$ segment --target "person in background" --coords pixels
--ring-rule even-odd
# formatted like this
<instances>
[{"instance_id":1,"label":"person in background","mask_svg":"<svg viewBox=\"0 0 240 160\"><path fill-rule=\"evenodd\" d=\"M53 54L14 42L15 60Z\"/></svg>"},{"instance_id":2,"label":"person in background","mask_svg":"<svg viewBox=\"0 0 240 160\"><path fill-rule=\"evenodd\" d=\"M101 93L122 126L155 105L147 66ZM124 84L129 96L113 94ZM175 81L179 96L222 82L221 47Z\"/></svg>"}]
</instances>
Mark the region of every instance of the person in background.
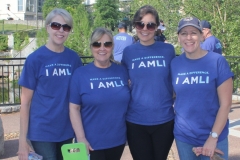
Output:
<instances>
[{"instance_id":1,"label":"person in background","mask_svg":"<svg viewBox=\"0 0 240 160\"><path fill-rule=\"evenodd\" d=\"M119 22L118 29L119 33L118 34L114 36L114 60L120 62L121 62L123 52L124 48L134 43L134 40L132 36L128 34L127 33L127 28L126 24L121 22L120 24Z\"/></svg>"},{"instance_id":2,"label":"person in background","mask_svg":"<svg viewBox=\"0 0 240 160\"><path fill-rule=\"evenodd\" d=\"M91 51L95 61L83 67L78 68L74 73L71 83L70 90L70 116L73 128L75 132L77 142L81 142L85 143L90 153L90 160L120 160L122 154L126 143L126 113L130 98L130 92L128 82L129 77L126 69L121 65L114 62L112 58L113 44L113 37L111 32L104 28L98 28L92 33L90 45Z\"/></svg>"},{"instance_id":3,"label":"person in background","mask_svg":"<svg viewBox=\"0 0 240 160\"><path fill-rule=\"evenodd\" d=\"M181 20L178 25L178 40L180 44L184 49L185 52L171 61L171 71L172 83L176 96L174 107L176 116L175 117L174 134L179 156L181 160L208 160L212 159L213 155L217 153L225 153L219 157L221 157L227 160L228 158L228 115L230 110L232 99L232 94L233 84L232 79L233 75L225 58L219 54L212 51L203 50L200 45L200 44L203 39L204 33L202 33L201 23L196 17L188 17Z\"/></svg>"},{"instance_id":4,"label":"person in background","mask_svg":"<svg viewBox=\"0 0 240 160\"><path fill-rule=\"evenodd\" d=\"M204 20L201 21L203 36L204 40L201 45L202 49L215 52L221 54L222 56L222 46L220 40L218 39L213 35L212 34L211 29L211 25L208 21Z\"/></svg>"},{"instance_id":5,"label":"person in background","mask_svg":"<svg viewBox=\"0 0 240 160\"><path fill-rule=\"evenodd\" d=\"M69 116L69 106L68 87L70 83L70 80L75 69L83 65L77 53L64 46L64 42L67 40L68 36L72 29L73 25L73 20L70 14L66 10L57 8L51 11L46 18L46 28L48 35L48 40L46 45L42 46L28 56L24 65L19 81L19 85L22 86L20 117L20 131L18 156L19 160L28 160L28 155L30 151L35 151L37 154L42 155L44 160L62 160L61 146L64 144L71 143L74 135ZM27 141L28 138L31 142L33 149Z\"/></svg>"},{"instance_id":6,"label":"person in background","mask_svg":"<svg viewBox=\"0 0 240 160\"><path fill-rule=\"evenodd\" d=\"M134 160L166 160L174 138L173 133L174 118L173 101L173 89L171 84L170 67L170 62L175 56L175 52L174 47L170 44L159 42L154 40L155 32L159 24L159 17L157 12L154 7L147 5L140 8L135 14L133 20L133 24L136 29L137 35L140 41L125 48L123 53L122 64L127 68L130 78L131 83L130 87L131 91L131 99L126 117L127 123L127 137L130 150Z\"/></svg>"},{"instance_id":7,"label":"person in background","mask_svg":"<svg viewBox=\"0 0 240 160\"><path fill-rule=\"evenodd\" d=\"M163 33L166 29L166 28L163 21L161 20L160 19L160 24L157 29L156 34L155 38L154 36L155 41L158 41L167 42L166 39L165 35Z\"/></svg>"}]
</instances>

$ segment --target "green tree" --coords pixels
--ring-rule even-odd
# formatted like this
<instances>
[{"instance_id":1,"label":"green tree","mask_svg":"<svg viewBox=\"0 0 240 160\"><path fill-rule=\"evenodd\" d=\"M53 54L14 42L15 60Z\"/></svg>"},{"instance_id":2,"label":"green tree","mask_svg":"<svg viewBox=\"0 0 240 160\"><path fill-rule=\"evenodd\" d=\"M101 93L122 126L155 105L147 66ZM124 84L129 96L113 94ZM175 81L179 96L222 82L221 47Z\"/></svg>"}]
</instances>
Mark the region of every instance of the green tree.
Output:
<instances>
[{"instance_id":1,"label":"green tree","mask_svg":"<svg viewBox=\"0 0 240 160\"><path fill-rule=\"evenodd\" d=\"M70 34L68 39L65 44L70 48L76 51L79 55L84 56L89 56L91 55L89 49L89 43L90 35L92 30L90 25L89 16L84 4L79 4L77 8L75 9L69 7L65 8L72 14L74 23L73 32ZM80 15L82 16L79 16Z\"/></svg>"},{"instance_id":2,"label":"green tree","mask_svg":"<svg viewBox=\"0 0 240 160\"><path fill-rule=\"evenodd\" d=\"M29 38L28 33L27 31L18 31L13 34L14 38L14 49L18 51L22 50L29 42Z\"/></svg>"},{"instance_id":3,"label":"green tree","mask_svg":"<svg viewBox=\"0 0 240 160\"><path fill-rule=\"evenodd\" d=\"M97 0L97 2L98 3L94 4L94 28L99 27L103 27L114 30L115 27L117 22L119 13L118 8L119 10L118 5L119 1L117 0Z\"/></svg>"},{"instance_id":4,"label":"green tree","mask_svg":"<svg viewBox=\"0 0 240 160\"><path fill-rule=\"evenodd\" d=\"M8 49L8 36L6 35L0 35L0 51L4 51Z\"/></svg>"}]
</instances>

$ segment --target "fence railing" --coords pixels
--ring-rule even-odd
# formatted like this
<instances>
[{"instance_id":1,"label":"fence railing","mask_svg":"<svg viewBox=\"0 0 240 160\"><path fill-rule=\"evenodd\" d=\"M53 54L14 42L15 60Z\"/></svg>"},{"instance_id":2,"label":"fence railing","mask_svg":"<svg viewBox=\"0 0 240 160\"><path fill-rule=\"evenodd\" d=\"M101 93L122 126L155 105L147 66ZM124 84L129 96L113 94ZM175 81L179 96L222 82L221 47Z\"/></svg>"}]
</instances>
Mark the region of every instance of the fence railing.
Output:
<instances>
[{"instance_id":1,"label":"fence railing","mask_svg":"<svg viewBox=\"0 0 240 160\"><path fill-rule=\"evenodd\" d=\"M18 84L18 80L20 76L23 66L25 62L25 58L0 58L0 108L1 106L10 105L15 105L20 104L21 87ZM239 75L240 69L240 57L232 57L228 56L229 57L226 57L227 61L228 61L232 71L234 72L234 84L233 94L239 94L240 96L240 73ZM84 65L92 61L94 57L88 56L84 56L86 57L81 57L82 61L83 61Z\"/></svg>"}]
</instances>

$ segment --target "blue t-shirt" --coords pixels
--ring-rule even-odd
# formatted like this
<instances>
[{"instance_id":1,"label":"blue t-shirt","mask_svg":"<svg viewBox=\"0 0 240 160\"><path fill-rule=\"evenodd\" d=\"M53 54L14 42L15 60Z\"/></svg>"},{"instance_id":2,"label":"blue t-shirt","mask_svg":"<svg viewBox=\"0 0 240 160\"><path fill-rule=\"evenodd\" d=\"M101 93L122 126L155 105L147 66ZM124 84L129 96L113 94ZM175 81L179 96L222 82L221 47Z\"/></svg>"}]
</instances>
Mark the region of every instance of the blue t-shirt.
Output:
<instances>
[{"instance_id":1,"label":"blue t-shirt","mask_svg":"<svg viewBox=\"0 0 240 160\"><path fill-rule=\"evenodd\" d=\"M70 102L81 106L80 112L82 120L84 131L87 139L92 147L96 150L111 148L120 145L124 144L126 141L126 122L125 118L130 98L130 92L128 84L128 75L126 69L121 65L116 64L112 63L110 67L106 68L100 68L96 67L93 63L91 63L83 67L78 68L75 72L72 79L71 83L70 92Z\"/></svg>"},{"instance_id":2,"label":"blue t-shirt","mask_svg":"<svg viewBox=\"0 0 240 160\"><path fill-rule=\"evenodd\" d=\"M174 59L171 64L172 83L176 94L176 99L174 107L176 116L175 115L174 135L176 139L181 141L187 143L198 146L203 146L209 135L212 130L213 125L215 121L216 116L220 106L218 96L217 89L222 83L228 79L233 76L225 57L213 52L209 52L203 57L195 60L187 58L185 53ZM219 136L218 141L221 141L227 137L228 133L228 122L227 122L222 132Z\"/></svg>"},{"instance_id":3,"label":"blue t-shirt","mask_svg":"<svg viewBox=\"0 0 240 160\"><path fill-rule=\"evenodd\" d=\"M124 48L134 43L134 41L133 37L126 33L120 33L114 36L114 60L115 60L119 62L121 62L123 52Z\"/></svg>"},{"instance_id":4,"label":"blue t-shirt","mask_svg":"<svg viewBox=\"0 0 240 160\"><path fill-rule=\"evenodd\" d=\"M169 44L157 41L153 44L149 46L145 46L140 43L139 42L130 46L126 47L123 53L123 57L122 62L126 67L128 71L130 77L131 83L131 100L130 105L128 109L127 116L127 121L137 124L144 125L155 125L162 124L174 119L173 100L173 90L171 82L170 68L170 64L171 60L175 57L175 52L173 46Z\"/></svg>"},{"instance_id":5,"label":"blue t-shirt","mask_svg":"<svg viewBox=\"0 0 240 160\"><path fill-rule=\"evenodd\" d=\"M82 65L80 58L75 52L65 47L64 51L61 53L57 53L50 50L45 46L42 46L27 57L22 73L19 80L19 85L25 87L34 91L31 103L29 117L28 135L27 136L29 140L36 141L59 142L73 137L74 133L70 122L69 113L69 96L68 89L73 71L77 68Z\"/></svg>"},{"instance_id":6,"label":"blue t-shirt","mask_svg":"<svg viewBox=\"0 0 240 160\"><path fill-rule=\"evenodd\" d=\"M201 48L208 51L212 51L218 53L222 55L222 46L220 41L214 36L209 36L211 37L206 38L204 42L202 43L201 44Z\"/></svg>"}]
</instances>

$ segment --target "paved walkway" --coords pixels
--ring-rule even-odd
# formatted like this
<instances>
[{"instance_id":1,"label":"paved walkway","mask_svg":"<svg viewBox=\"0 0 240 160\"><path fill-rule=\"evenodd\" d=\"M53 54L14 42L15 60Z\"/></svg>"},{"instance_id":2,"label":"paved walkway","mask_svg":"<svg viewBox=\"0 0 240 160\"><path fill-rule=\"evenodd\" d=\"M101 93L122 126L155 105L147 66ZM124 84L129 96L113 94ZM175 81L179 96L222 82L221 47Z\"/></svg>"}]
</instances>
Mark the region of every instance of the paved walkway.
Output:
<instances>
[{"instance_id":1,"label":"paved walkway","mask_svg":"<svg viewBox=\"0 0 240 160\"><path fill-rule=\"evenodd\" d=\"M0 158L2 160L17 160L16 151L17 153L18 147L19 126L19 112L15 112L17 113L6 114L2 114L1 116L3 123L4 130L5 136L5 151L4 155ZM229 130L229 160L240 160L240 104L233 104L231 108L231 110L229 114L230 123ZM175 143L173 143L173 145L169 154L168 160L179 160L177 152ZM130 153L128 146L126 146L122 157L121 160L133 160Z\"/></svg>"}]
</instances>

